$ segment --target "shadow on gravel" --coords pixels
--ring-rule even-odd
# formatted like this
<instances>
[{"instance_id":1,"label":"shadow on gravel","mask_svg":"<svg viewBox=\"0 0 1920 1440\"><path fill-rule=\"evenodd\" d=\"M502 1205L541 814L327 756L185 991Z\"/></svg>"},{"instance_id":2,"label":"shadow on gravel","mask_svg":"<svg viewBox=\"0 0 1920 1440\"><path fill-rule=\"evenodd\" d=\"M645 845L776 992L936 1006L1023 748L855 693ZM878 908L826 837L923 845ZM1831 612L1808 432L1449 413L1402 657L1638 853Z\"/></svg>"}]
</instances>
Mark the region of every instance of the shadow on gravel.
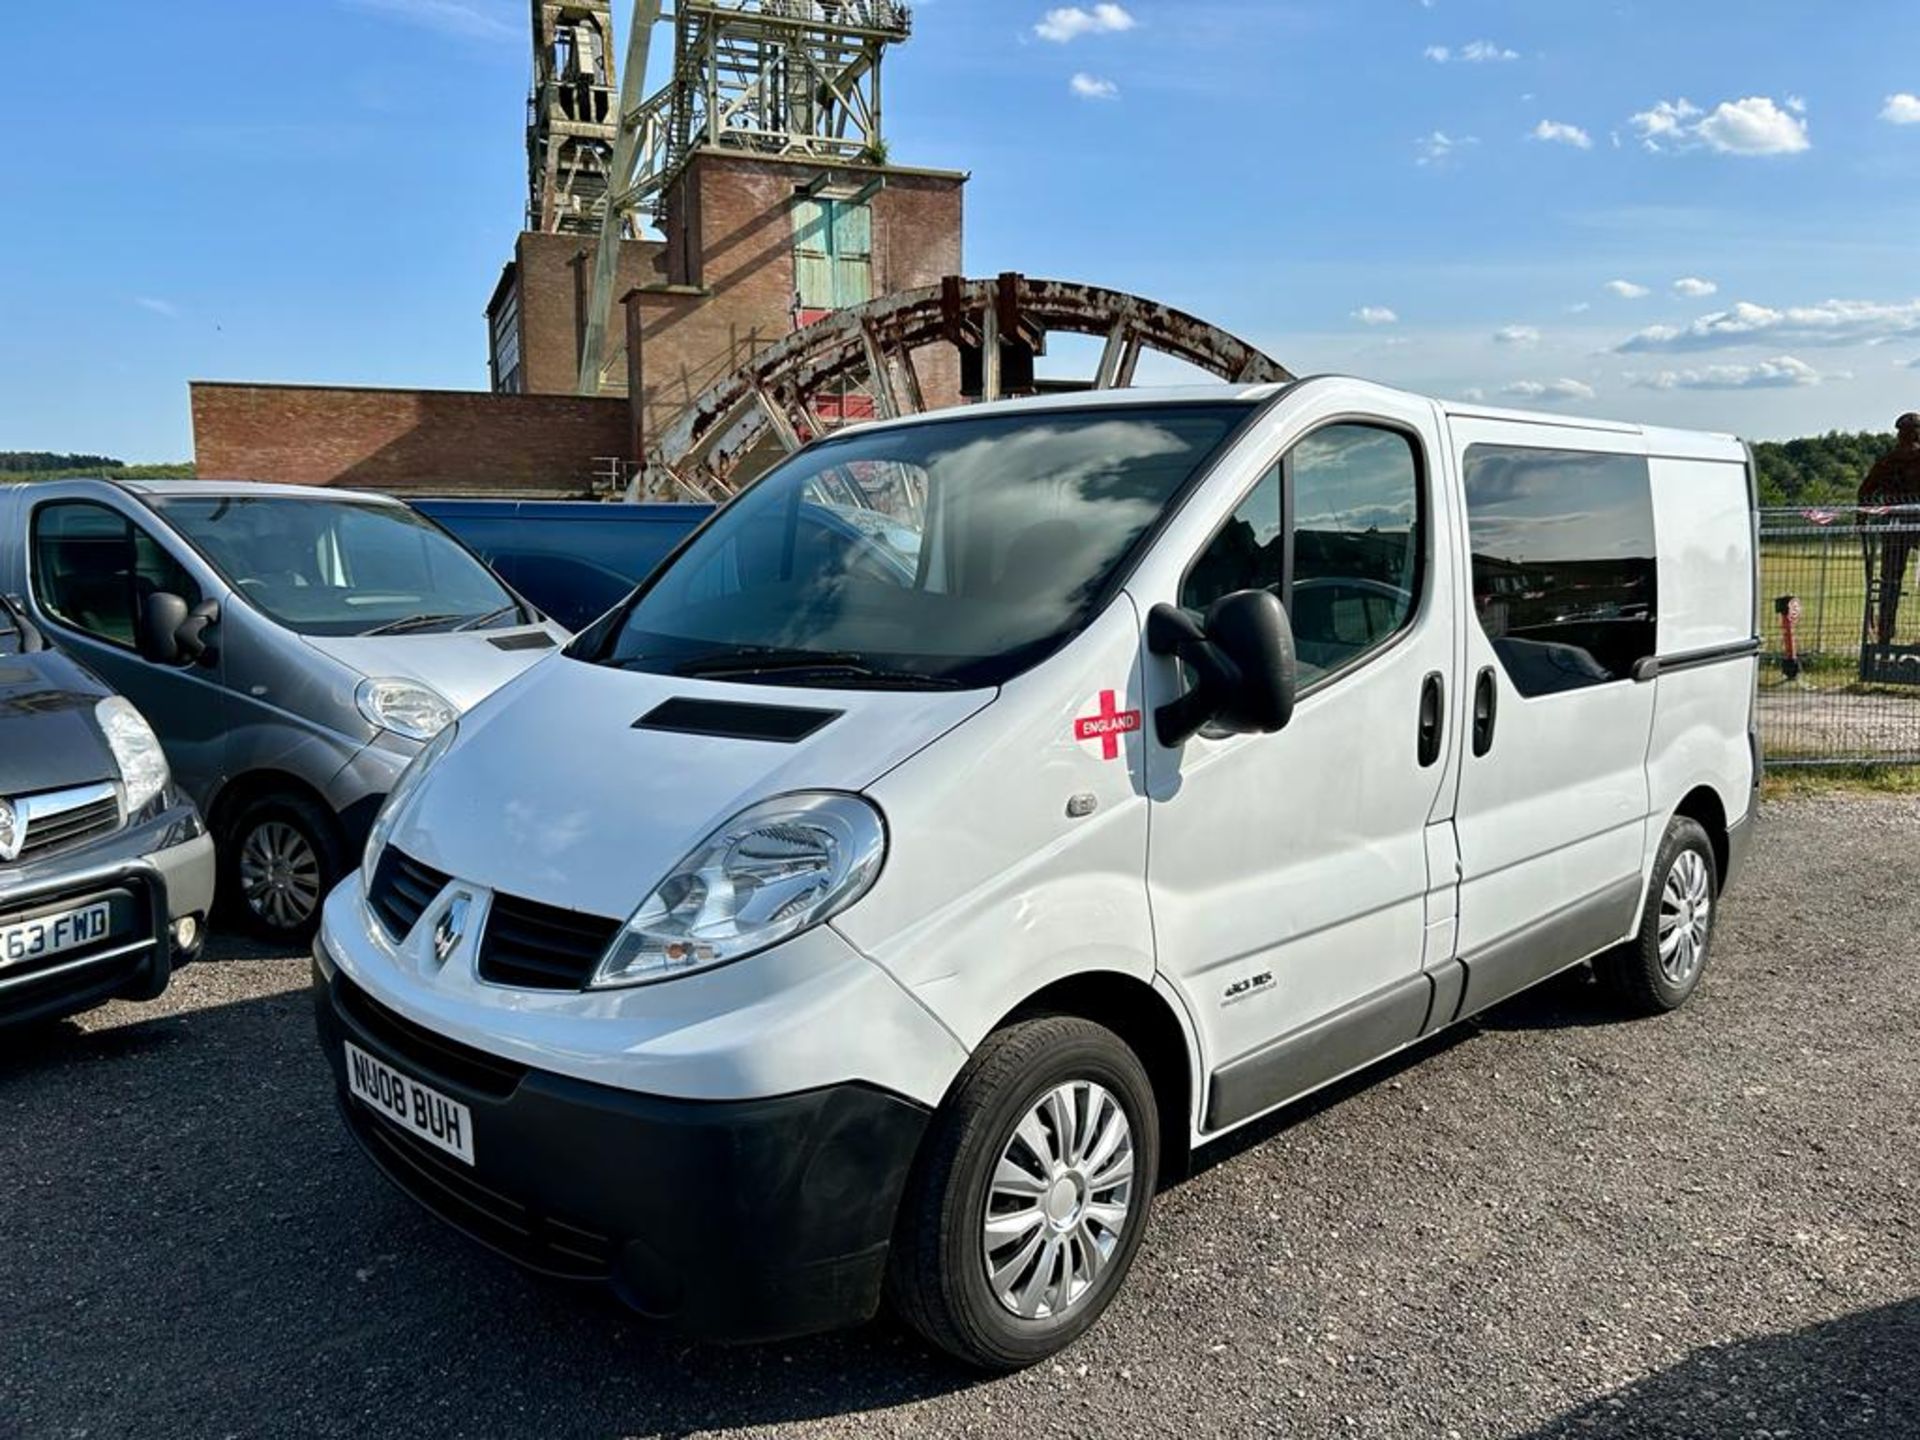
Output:
<instances>
[{"instance_id":1,"label":"shadow on gravel","mask_svg":"<svg viewBox=\"0 0 1920 1440\"><path fill-rule=\"evenodd\" d=\"M326 1066L314 1047L310 998L300 990L93 1031L51 1026L0 1069L0 1424L0 1434L148 1434L538 1436L672 1435L866 1413L974 1384L891 1323L790 1344L734 1349L687 1344L646 1328L608 1299L530 1278L427 1216L375 1172L338 1120Z\"/></svg>"},{"instance_id":2,"label":"shadow on gravel","mask_svg":"<svg viewBox=\"0 0 1920 1440\"><path fill-rule=\"evenodd\" d=\"M1795 1331L1701 1350L1671 1369L1562 1416L1516 1440L1589 1440L1593 1437L1729 1440L1766 1435L1891 1437L1920 1435L1920 1390L1896 1377L1910 1377L1920 1350L1920 1299L1914 1299Z\"/></svg>"}]
</instances>

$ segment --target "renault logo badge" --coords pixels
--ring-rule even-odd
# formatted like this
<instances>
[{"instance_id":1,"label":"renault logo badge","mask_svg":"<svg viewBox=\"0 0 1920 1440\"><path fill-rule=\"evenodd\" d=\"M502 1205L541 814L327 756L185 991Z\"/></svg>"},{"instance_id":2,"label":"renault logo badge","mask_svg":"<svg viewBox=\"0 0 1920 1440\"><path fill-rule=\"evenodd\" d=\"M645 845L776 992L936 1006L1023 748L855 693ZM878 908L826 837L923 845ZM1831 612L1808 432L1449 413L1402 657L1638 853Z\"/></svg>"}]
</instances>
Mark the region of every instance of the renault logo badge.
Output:
<instances>
[{"instance_id":1,"label":"renault logo badge","mask_svg":"<svg viewBox=\"0 0 1920 1440\"><path fill-rule=\"evenodd\" d=\"M472 897L463 892L455 895L440 916L433 930L433 947L436 963L444 964L464 935L472 903Z\"/></svg>"},{"instance_id":2,"label":"renault logo badge","mask_svg":"<svg viewBox=\"0 0 1920 1440\"><path fill-rule=\"evenodd\" d=\"M6 799L0 797L0 861L9 863L16 860L25 842L25 817Z\"/></svg>"}]
</instances>

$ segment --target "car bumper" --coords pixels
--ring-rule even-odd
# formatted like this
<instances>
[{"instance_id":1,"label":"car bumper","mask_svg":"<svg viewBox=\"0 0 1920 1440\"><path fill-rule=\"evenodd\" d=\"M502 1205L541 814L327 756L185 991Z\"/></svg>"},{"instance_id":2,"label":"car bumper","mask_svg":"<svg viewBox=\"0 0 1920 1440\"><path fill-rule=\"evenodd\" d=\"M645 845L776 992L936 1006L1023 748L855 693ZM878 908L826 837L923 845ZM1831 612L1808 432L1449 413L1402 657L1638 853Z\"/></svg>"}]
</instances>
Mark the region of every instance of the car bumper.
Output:
<instances>
[{"instance_id":1,"label":"car bumper","mask_svg":"<svg viewBox=\"0 0 1920 1440\"><path fill-rule=\"evenodd\" d=\"M347 1126L380 1169L403 1190L450 1224L528 1268L562 1278L604 1284L639 1313L705 1339L770 1340L858 1323L876 1312L898 1200L929 1116L924 1106L870 1086L848 1083L761 1100L690 1100L635 1093L521 1065L427 1031L381 1005L334 966L323 941L315 948L314 991L318 1027ZM443 1153L349 1095L343 1041L347 1041L466 1105L472 1113L474 1165Z\"/></svg>"},{"instance_id":2,"label":"car bumper","mask_svg":"<svg viewBox=\"0 0 1920 1440\"><path fill-rule=\"evenodd\" d=\"M165 989L173 970L198 956L213 895L215 868L214 845L194 807L185 800L155 817L123 829L92 844L0 873L0 918L98 898L115 897L130 918L130 929L90 948L27 966L0 968L0 1026L46 1020L88 1009L115 998L153 999ZM193 938L185 945L175 943L174 922L193 917Z\"/></svg>"}]
</instances>

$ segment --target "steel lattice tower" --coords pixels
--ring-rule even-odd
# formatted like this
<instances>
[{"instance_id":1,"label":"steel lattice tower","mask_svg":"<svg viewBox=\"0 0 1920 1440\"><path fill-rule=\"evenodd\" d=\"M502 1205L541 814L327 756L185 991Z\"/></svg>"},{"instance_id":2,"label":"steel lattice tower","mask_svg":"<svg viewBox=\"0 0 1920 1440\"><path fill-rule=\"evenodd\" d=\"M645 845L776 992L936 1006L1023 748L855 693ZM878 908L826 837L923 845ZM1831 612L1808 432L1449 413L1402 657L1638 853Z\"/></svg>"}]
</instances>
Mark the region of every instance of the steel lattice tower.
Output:
<instances>
[{"instance_id":1,"label":"steel lattice tower","mask_svg":"<svg viewBox=\"0 0 1920 1440\"><path fill-rule=\"evenodd\" d=\"M602 226L619 129L614 73L612 0L532 0L534 72L528 110L527 141L529 169L528 229L536 231L597 234Z\"/></svg>"}]
</instances>

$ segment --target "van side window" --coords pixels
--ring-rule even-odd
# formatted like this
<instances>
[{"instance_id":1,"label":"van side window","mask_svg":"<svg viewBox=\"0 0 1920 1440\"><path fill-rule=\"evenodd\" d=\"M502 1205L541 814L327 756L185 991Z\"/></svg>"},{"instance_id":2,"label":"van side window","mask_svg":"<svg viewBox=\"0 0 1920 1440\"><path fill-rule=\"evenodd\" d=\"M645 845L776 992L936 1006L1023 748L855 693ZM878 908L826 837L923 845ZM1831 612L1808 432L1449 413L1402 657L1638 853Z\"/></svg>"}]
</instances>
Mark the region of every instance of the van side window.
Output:
<instances>
[{"instance_id":1,"label":"van side window","mask_svg":"<svg viewBox=\"0 0 1920 1440\"><path fill-rule=\"evenodd\" d=\"M1420 469L1412 441L1399 432L1357 424L1339 424L1306 436L1292 452L1293 568L1287 602L1303 682L1349 664L1386 643L1409 624L1416 609L1424 538L1420 500Z\"/></svg>"},{"instance_id":2,"label":"van side window","mask_svg":"<svg viewBox=\"0 0 1920 1440\"><path fill-rule=\"evenodd\" d=\"M1202 612L1217 598L1237 590L1263 588L1278 594L1288 608L1303 683L1309 683L1356 661L1389 641L1410 623L1417 605L1424 537L1419 464L1411 439L1396 431L1362 424L1333 424L1306 437L1260 481L1190 569L1180 591L1183 607Z\"/></svg>"},{"instance_id":3,"label":"van side window","mask_svg":"<svg viewBox=\"0 0 1920 1440\"><path fill-rule=\"evenodd\" d=\"M1282 511L1282 469L1276 464L1258 483L1189 570L1182 584L1180 605L1203 614L1213 601L1240 590L1265 589L1281 595L1284 581L1284 553Z\"/></svg>"},{"instance_id":4,"label":"van side window","mask_svg":"<svg viewBox=\"0 0 1920 1440\"><path fill-rule=\"evenodd\" d=\"M96 638L128 648L134 644L135 620L147 596L160 590L175 594L194 606L203 598L193 579L151 535L116 511L96 503L75 501L46 504L36 509L32 527L34 592L42 607L55 617Z\"/></svg>"},{"instance_id":5,"label":"van side window","mask_svg":"<svg viewBox=\"0 0 1920 1440\"><path fill-rule=\"evenodd\" d=\"M1467 450L1464 467L1475 606L1478 619L1509 678L1523 696L1536 697L1627 679L1634 663L1656 651L1656 557L1648 463L1643 457L1476 444Z\"/></svg>"}]
</instances>

